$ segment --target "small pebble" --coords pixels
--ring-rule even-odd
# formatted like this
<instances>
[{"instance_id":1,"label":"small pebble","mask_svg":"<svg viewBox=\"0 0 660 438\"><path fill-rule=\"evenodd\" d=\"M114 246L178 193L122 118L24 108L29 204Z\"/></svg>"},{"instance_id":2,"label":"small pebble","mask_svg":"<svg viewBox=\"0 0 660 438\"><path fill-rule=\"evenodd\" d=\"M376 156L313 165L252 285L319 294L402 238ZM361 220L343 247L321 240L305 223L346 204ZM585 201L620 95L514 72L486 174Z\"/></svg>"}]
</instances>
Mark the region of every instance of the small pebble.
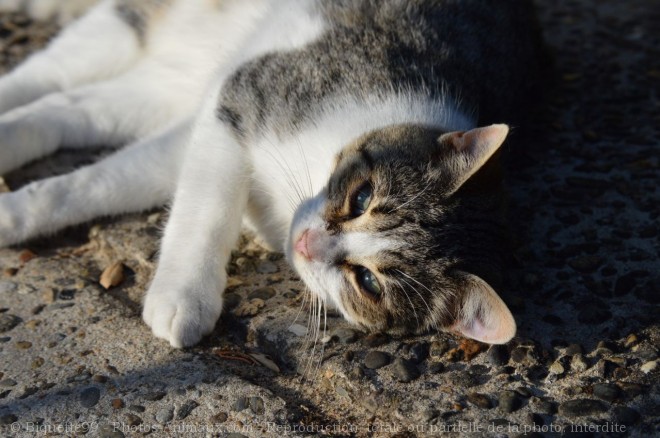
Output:
<instances>
[{"instance_id":1,"label":"small pebble","mask_svg":"<svg viewBox=\"0 0 660 438\"><path fill-rule=\"evenodd\" d=\"M155 392L151 392L144 395L143 396L144 399L150 401L156 401L160 400L165 397L167 393L163 391L153 391Z\"/></svg>"},{"instance_id":2,"label":"small pebble","mask_svg":"<svg viewBox=\"0 0 660 438\"><path fill-rule=\"evenodd\" d=\"M628 348L629 348L635 345L639 342L637 335L633 334L629 334L631 335L628 335L624 343L624 346Z\"/></svg>"},{"instance_id":3,"label":"small pebble","mask_svg":"<svg viewBox=\"0 0 660 438\"><path fill-rule=\"evenodd\" d=\"M616 421L627 426L631 426L637 423L641 417L639 413L635 410L631 408L623 406L615 406L613 409L613 415Z\"/></svg>"},{"instance_id":4,"label":"small pebble","mask_svg":"<svg viewBox=\"0 0 660 438\"><path fill-rule=\"evenodd\" d=\"M432 342L430 347L430 351L429 353L431 357L438 358L442 357L450 348L449 344L445 339Z\"/></svg>"},{"instance_id":5,"label":"small pebble","mask_svg":"<svg viewBox=\"0 0 660 438\"><path fill-rule=\"evenodd\" d=\"M143 420L138 416L134 414L128 412L125 416L126 421L127 425L132 426L136 426L142 424Z\"/></svg>"},{"instance_id":6,"label":"small pebble","mask_svg":"<svg viewBox=\"0 0 660 438\"><path fill-rule=\"evenodd\" d=\"M263 415L265 412L265 407L263 399L260 397L250 397L249 402L249 406L252 412L257 415Z\"/></svg>"},{"instance_id":7,"label":"small pebble","mask_svg":"<svg viewBox=\"0 0 660 438\"><path fill-rule=\"evenodd\" d=\"M600 401L589 399L578 399L574 400L570 400L560 404L558 411L560 415L567 417L580 417L600 414L607 411L607 406Z\"/></svg>"},{"instance_id":8,"label":"small pebble","mask_svg":"<svg viewBox=\"0 0 660 438\"><path fill-rule=\"evenodd\" d=\"M365 356L364 363L365 367L369 369L378 369L384 367L390 363L390 358L389 354L379 351L371 351Z\"/></svg>"},{"instance_id":9,"label":"small pebble","mask_svg":"<svg viewBox=\"0 0 660 438\"><path fill-rule=\"evenodd\" d=\"M551 366L549 368L550 373L557 375L561 375L565 372L565 368L558 359L557 361L553 362Z\"/></svg>"},{"instance_id":10,"label":"small pebble","mask_svg":"<svg viewBox=\"0 0 660 438\"><path fill-rule=\"evenodd\" d=\"M116 398L111 401L111 404L114 409L120 409L124 407L125 405L122 399L118 398Z\"/></svg>"},{"instance_id":11,"label":"small pebble","mask_svg":"<svg viewBox=\"0 0 660 438\"><path fill-rule=\"evenodd\" d=\"M375 348L381 346L389 341L389 336L385 334L381 333L372 333L367 336L363 339L363 343L367 346L371 348Z\"/></svg>"},{"instance_id":12,"label":"small pebble","mask_svg":"<svg viewBox=\"0 0 660 438\"><path fill-rule=\"evenodd\" d=\"M16 343L16 348L24 350L29 349L31 348L33 344L31 342L27 341L19 341L17 342Z\"/></svg>"},{"instance_id":13,"label":"small pebble","mask_svg":"<svg viewBox=\"0 0 660 438\"><path fill-rule=\"evenodd\" d=\"M6 313L2 313L0 316L0 334L11 330L21 323L22 319L15 315L10 314Z\"/></svg>"},{"instance_id":14,"label":"small pebble","mask_svg":"<svg viewBox=\"0 0 660 438\"><path fill-rule=\"evenodd\" d=\"M600 383L593 386L593 395L596 397L609 402L613 402L620 397L621 391L618 386L612 384L604 383Z\"/></svg>"},{"instance_id":15,"label":"small pebble","mask_svg":"<svg viewBox=\"0 0 660 438\"><path fill-rule=\"evenodd\" d=\"M272 287L263 287L265 288L260 288L253 291L248 294L248 299L253 299L257 298L266 301L273 297L277 294L275 289Z\"/></svg>"},{"instance_id":16,"label":"small pebble","mask_svg":"<svg viewBox=\"0 0 660 438\"><path fill-rule=\"evenodd\" d=\"M474 392L467 394L467 400L472 404L480 408L484 409L488 409L492 408L492 404L490 400L486 395L479 393Z\"/></svg>"},{"instance_id":17,"label":"small pebble","mask_svg":"<svg viewBox=\"0 0 660 438\"><path fill-rule=\"evenodd\" d=\"M333 332L333 336L337 337L342 344L349 344L355 342L358 338L358 333L356 330L349 328L338 328Z\"/></svg>"},{"instance_id":18,"label":"small pebble","mask_svg":"<svg viewBox=\"0 0 660 438\"><path fill-rule=\"evenodd\" d=\"M410 360L415 363L418 364L424 361L429 356L430 348L428 343L424 342L417 342L411 347L410 352Z\"/></svg>"},{"instance_id":19,"label":"small pebble","mask_svg":"<svg viewBox=\"0 0 660 438\"><path fill-rule=\"evenodd\" d=\"M158 411L155 416L156 421L161 424L165 424L172 420L174 416L174 410L171 406L167 408L163 408Z\"/></svg>"},{"instance_id":20,"label":"small pebble","mask_svg":"<svg viewBox=\"0 0 660 438\"><path fill-rule=\"evenodd\" d=\"M96 387L89 387L85 389L80 393L80 403L83 407L88 408L94 407L98 403L101 394L99 389Z\"/></svg>"},{"instance_id":21,"label":"small pebble","mask_svg":"<svg viewBox=\"0 0 660 438\"><path fill-rule=\"evenodd\" d=\"M125 436L122 431L111 424L107 424L105 425L101 425L98 429L94 431L96 435L100 438L124 438Z\"/></svg>"},{"instance_id":22,"label":"small pebble","mask_svg":"<svg viewBox=\"0 0 660 438\"><path fill-rule=\"evenodd\" d=\"M657 367L657 361L653 360L655 361L651 361L647 362L640 367L640 369L643 373L648 374L655 370Z\"/></svg>"},{"instance_id":23,"label":"small pebble","mask_svg":"<svg viewBox=\"0 0 660 438\"><path fill-rule=\"evenodd\" d=\"M196 401L192 400L187 401L181 405L177 411L177 415L176 416L177 420L182 420L186 418L195 408L199 406L199 405Z\"/></svg>"},{"instance_id":24,"label":"small pebble","mask_svg":"<svg viewBox=\"0 0 660 438\"><path fill-rule=\"evenodd\" d=\"M273 274L279 271L277 265L267 260L266 260L259 262L259 263L256 267L256 271L261 274Z\"/></svg>"},{"instance_id":25,"label":"small pebble","mask_svg":"<svg viewBox=\"0 0 660 438\"><path fill-rule=\"evenodd\" d=\"M213 424L222 423L226 422L228 418L228 414L224 412L219 412L218 414L214 415L211 419Z\"/></svg>"},{"instance_id":26,"label":"small pebble","mask_svg":"<svg viewBox=\"0 0 660 438\"><path fill-rule=\"evenodd\" d=\"M585 371L588 367L588 365L583 355L581 354L575 354L571 359L571 369L576 372L581 372Z\"/></svg>"},{"instance_id":27,"label":"small pebble","mask_svg":"<svg viewBox=\"0 0 660 438\"><path fill-rule=\"evenodd\" d=\"M515 391L504 391L499 394L498 399L498 406L500 410L506 413L510 413L520 408L521 402L517 395Z\"/></svg>"},{"instance_id":28,"label":"small pebble","mask_svg":"<svg viewBox=\"0 0 660 438\"><path fill-rule=\"evenodd\" d=\"M7 378L8 379L0 380L0 387L12 387L17 385L17 383L15 380Z\"/></svg>"},{"instance_id":29,"label":"small pebble","mask_svg":"<svg viewBox=\"0 0 660 438\"><path fill-rule=\"evenodd\" d=\"M248 408L249 406L249 402L248 398L244 397L239 397L236 401L233 406L233 410L239 412L244 410Z\"/></svg>"},{"instance_id":30,"label":"small pebble","mask_svg":"<svg viewBox=\"0 0 660 438\"><path fill-rule=\"evenodd\" d=\"M418 378L421 375L415 364L410 361L406 360L402 358L398 358L394 360L393 371L394 375L399 382L407 383Z\"/></svg>"},{"instance_id":31,"label":"small pebble","mask_svg":"<svg viewBox=\"0 0 660 438\"><path fill-rule=\"evenodd\" d=\"M445 366L440 362L432 362L428 367L428 372L432 374L435 374L443 372L445 370Z\"/></svg>"},{"instance_id":32,"label":"small pebble","mask_svg":"<svg viewBox=\"0 0 660 438\"><path fill-rule=\"evenodd\" d=\"M488 363L494 366L503 366L507 364L509 360L509 355L507 347L503 345L492 345L488 350L486 355L486 359Z\"/></svg>"}]
</instances>

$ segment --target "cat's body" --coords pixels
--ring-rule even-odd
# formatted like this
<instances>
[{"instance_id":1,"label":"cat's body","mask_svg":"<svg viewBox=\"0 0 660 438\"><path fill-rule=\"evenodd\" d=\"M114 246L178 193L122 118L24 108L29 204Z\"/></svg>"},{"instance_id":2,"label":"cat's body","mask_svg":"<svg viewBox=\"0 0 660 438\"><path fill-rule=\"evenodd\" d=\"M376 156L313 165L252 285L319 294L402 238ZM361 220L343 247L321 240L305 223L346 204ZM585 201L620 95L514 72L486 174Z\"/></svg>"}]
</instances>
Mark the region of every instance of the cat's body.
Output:
<instances>
[{"instance_id":1,"label":"cat's body","mask_svg":"<svg viewBox=\"0 0 660 438\"><path fill-rule=\"evenodd\" d=\"M486 3L479 1L370 1L106 0L68 28L52 45L0 81L0 174L66 146L120 145L139 140L101 162L68 175L33 183L14 193L0 196L0 245L8 245L98 216L147 209L174 200L155 277L145 300L144 318L156 334L176 346L191 345L212 329L221 311L226 263L244 220L270 246L284 253L311 289L352 321L374 329L405 329L450 328L487 342L506 342L516 330L507 308L478 274L500 269L501 227L498 191L468 181L503 142L508 130L503 124L474 130L480 124L514 121L538 64L538 41L529 5L524 1Z\"/></svg>"}]
</instances>

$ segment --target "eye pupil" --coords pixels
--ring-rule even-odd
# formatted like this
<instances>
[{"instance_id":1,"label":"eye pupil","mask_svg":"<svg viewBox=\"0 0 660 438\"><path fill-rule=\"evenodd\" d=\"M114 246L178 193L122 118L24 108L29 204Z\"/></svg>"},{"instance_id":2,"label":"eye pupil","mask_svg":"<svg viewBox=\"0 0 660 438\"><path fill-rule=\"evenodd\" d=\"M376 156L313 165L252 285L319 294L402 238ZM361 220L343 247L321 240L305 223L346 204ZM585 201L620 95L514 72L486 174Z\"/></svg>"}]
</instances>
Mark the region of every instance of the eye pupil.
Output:
<instances>
[{"instance_id":1,"label":"eye pupil","mask_svg":"<svg viewBox=\"0 0 660 438\"><path fill-rule=\"evenodd\" d=\"M361 215L368 209L371 202L372 194L372 188L369 183L365 183L359 188L354 197L352 204L352 214L355 218Z\"/></svg>"},{"instance_id":2,"label":"eye pupil","mask_svg":"<svg viewBox=\"0 0 660 438\"><path fill-rule=\"evenodd\" d=\"M361 288L368 293L374 296L379 296L381 292L381 288L379 283L375 275L371 271L364 267L356 267L356 273L357 281Z\"/></svg>"}]
</instances>

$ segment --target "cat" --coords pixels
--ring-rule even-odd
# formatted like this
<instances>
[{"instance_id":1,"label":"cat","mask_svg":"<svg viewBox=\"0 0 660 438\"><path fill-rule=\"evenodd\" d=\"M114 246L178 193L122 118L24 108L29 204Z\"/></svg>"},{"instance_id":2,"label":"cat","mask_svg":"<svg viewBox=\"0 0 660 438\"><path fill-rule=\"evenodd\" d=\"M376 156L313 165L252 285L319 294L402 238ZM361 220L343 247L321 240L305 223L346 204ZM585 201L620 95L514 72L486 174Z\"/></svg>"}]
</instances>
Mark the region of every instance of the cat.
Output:
<instances>
[{"instance_id":1,"label":"cat","mask_svg":"<svg viewBox=\"0 0 660 438\"><path fill-rule=\"evenodd\" d=\"M64 147L126 146L99 162L67 174L33 182L15 192L0 195L0 246L7 246L101 216L140 211L173 202L156 271L144 301L143 317L155 335L176 347L192 346L213 329L222 311L227 263L243 225L253 230L271 249L281 251L314 295L337 310L349 321L366 329L405 332L446 330L487 343L504 344L515 335L517 323L492 286L503 268L506 247L497 154L509 133L509 126L522 116L540 66L541 40L530 1L488 2L473 0L103 0L70 25L49 46L0 79L0 176Z\"/></svg>"}]
</instances>

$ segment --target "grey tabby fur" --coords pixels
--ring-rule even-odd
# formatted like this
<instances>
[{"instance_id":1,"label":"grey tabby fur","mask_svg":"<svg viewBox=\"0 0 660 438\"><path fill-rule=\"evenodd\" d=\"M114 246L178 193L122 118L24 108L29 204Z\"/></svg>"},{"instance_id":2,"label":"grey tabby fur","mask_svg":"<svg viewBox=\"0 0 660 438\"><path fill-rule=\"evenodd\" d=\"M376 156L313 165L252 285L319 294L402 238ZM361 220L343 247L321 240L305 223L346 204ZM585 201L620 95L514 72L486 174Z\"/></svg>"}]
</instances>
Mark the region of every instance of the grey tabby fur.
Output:
<instances>
[{"instance_id":1,"label":"grey tabby fur","mask_svg":"<svg viewBox=\"0 0 660 438\"><path fill-rule=\"evenodd\" d=\"M317 114L342 96L384 95L394 92L426 95L431 100L456 102L459 110L474 117L479 125L517 121L533 88L533 81L545 60L533 10L529 1L431 0L419 1L331 0L319 2L319 7L332 25L318 40L294 52L273 52L243 64L227 81L219 97L218 114L246 144L268 129L290 134L312 122ZM400 248L380 254L378 272L387 279L381 301L367 306L348 281L348 271L342 301L360 323L369 329L411 331L452 327L465 303L471 273L496 286L506 253L505 226L497 158L493 159L457 191L453 191L459 175L452 174L453 161L462 159L447 146L438 150L438 139L443 133L425 126L396 126L366 135L340 155L336 169L328 184L328 205L325 216L328 229L337 234L351 225L340 210L357 185L370 180L378 206L370 213L368 232L397 241ZM341 257L330 262L340 266L345 262Z\"/></svg>"}]
</instances>

